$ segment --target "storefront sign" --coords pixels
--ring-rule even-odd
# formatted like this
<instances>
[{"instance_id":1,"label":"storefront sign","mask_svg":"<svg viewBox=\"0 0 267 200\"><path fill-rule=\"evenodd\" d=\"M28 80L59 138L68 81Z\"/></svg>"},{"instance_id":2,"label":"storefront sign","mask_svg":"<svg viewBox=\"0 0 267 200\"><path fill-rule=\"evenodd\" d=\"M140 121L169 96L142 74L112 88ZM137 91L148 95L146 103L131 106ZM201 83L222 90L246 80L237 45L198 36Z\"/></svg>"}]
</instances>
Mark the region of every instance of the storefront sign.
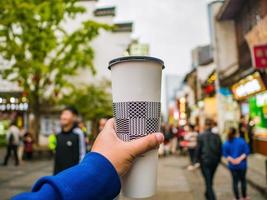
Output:
<instances>
[{"instance_id":1,"label":"storefront sign","mask_svg":"<svg viewBox=\"0 0 267 200\"><path fill-rule=\"evenodd\" d=\"M262 45L254 46L253 50L254 56L254 66L258 69L267 68L267 43L266 45Z\"/></svg>"},{"instance_id":2,"label":"storefront sign","mask_svg":"<svg viewBox=\"0 0 267 200\"><path fill-rule=\"evenodd\" d=\"M234 96L236 100L240 100L244 99L248 97L264 91L266 90L266 88L260 75L259 72L255 72L254 74L248 76L232 86L232 91Z\"/></svg>"},{"instance_id":3,"label":"storefront sign","mask_svg":"<svg viewBox=\"0 0 267 200\"><path fill-rule=\"evenodd\" d=\"M266 105L267 105L267 92L263 92L265 93L258 94L256 97L256 103L258 107L262 107Z\"/></svg>"}]
</instances>

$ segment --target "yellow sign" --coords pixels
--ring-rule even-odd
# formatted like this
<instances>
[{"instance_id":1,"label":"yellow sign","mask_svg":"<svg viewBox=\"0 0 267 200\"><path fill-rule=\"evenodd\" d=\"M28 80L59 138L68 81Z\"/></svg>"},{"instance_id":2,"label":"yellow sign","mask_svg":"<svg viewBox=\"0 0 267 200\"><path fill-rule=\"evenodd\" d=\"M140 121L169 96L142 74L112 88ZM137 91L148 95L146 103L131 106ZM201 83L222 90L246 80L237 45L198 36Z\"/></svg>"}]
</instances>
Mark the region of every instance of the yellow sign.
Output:
<instances>
[{"instance_id":1,"label":"yellow sign","mask_svg":"<svg viewBox=\"0 0 267 200\"><path fill-rule=\"evenodd\" d=\"M242 100L247 98L248 97L264 91L266 90L266 88L262 79L259 72L255 72L255 73L246 77L238 82L232 86L232 91L234 96L236 100Z\"/></svg>"}]
</instances>

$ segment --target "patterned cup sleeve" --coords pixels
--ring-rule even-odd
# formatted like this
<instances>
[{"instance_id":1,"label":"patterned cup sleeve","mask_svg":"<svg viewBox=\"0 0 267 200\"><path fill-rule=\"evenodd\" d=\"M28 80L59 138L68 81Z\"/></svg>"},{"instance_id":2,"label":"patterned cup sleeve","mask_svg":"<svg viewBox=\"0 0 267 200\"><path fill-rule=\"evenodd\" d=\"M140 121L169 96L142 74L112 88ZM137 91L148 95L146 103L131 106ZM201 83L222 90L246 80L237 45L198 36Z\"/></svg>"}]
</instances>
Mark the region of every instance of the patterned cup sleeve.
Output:
<instances>
[{"instance_id":1,"label":"patterned cup sleeve","mask_svg":"<svg viewBox=\"0 0 267 200\"><path fill-rule=\"evenodd\" d=\"M161 106L160 102L147 102L141 101L143 102L119 102L113 103L113 113L115 118L116 128L116 132L119 138L124 141L128 141L142 137L143 137L151 133L160 131L160 114Z\"/></svg>"}]
</instances>

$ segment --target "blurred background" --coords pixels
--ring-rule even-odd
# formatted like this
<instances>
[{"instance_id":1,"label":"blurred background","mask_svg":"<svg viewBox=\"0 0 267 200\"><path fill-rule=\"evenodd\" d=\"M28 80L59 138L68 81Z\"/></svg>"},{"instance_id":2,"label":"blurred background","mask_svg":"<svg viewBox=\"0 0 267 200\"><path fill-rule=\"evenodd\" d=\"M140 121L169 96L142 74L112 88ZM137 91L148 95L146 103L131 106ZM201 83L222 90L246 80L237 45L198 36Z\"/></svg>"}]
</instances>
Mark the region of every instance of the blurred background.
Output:
<instances>
[{"instance_id":1,"label":"blurred background","mask_svg":"<svg viewBox=\"0 0 267 200\"><path fill-rule=\"evenodd\" d=\"M223 1L191 0L184 1L180 0L56 0L51 1L33 0L0 0L0 157L5 165L4 159L10 142L10 124L16 127L18 134L17 151L18 163L15 154L9 159L9 165L0 167L0 199L8 199L15 194L30 190L31 186L37 178L52 173L54 152L56 148L55 135L61 131L60 115L63 108L70 106L78 111L77 122L86 139L86 149L90 152L91 145L108 118L112 118L112 103L110 73L107 67L110 60L123 56L151 56L161 58L165 63L162 84L162 131L165 135L165 141L159 150L160 158L158 192L152 199L204 199L204 184L197 166L191 166L188 158L189 140L186 136L190 131L190 127L194 127L195 132L200 133L204 132L204 123L206 119L213 119L213 125L224 142L230 127L234 127L249 146L251 153L248 159L247 179L248 183L248 193L251 199L266 199L267 191L267 54L267 0L227 0ZM214 186L218 199L233 199L230 174L226 167L226 160L223 160L216 175Z\"/></svg>"}]
</instances>

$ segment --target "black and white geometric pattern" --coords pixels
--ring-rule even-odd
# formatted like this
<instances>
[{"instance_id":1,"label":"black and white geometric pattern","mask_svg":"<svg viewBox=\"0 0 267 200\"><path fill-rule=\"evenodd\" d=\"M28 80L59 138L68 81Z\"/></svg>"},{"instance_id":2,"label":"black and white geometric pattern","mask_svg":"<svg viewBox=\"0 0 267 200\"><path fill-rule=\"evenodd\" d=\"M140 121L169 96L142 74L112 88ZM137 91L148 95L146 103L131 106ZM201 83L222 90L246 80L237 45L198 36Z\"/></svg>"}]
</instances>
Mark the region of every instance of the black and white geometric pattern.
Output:
<instances>
[{"instance_id":1,"label":"black and white geometric pattern","mask_svg":"<svg viewBox=\"0 0 267 200\"><path fill-rule=\"evenodd\" d=\"M116 132L120 139L124 141L128 141L142 137L147 135L151 133L160 131L160 113L161 107L160 102L150 102L139 101L135 102L119 102L113 103L113 113L115 118L116 126Z\"/></svg>"},{"instance_id":2,"label":"black and white geometric pattern","mask_svg":"<svg viewBox=\"0 0 267 200\"><path fill-rule=\"evenodd\" d=\"M128 103L120 102L118 103L113 104L113 111L114 117L115 115L117 119L127 119L128 117L129 111L128 113L129 108L129 104Z\"/></svg>"},{"instance_id":3,"label":"black and white geometric pattern","mask_svg":"<svg viewBox=\"0 0 267 200\"><path fill-rule=\"evenodd\" d=\"M146 132L147 134L157 132L161 129L160 128L159 118L150 118L146 119Z\"/></svg>"},{"instance_id":4,"label":"black and white geometric pattern","mask_svg":"<svg viewBox=\"0 0 267 200\"><path fill-rule=\"evenodd\" d=\"M151 118L160 118L160 109L161 111L160 103L156 102L150 102L147 106L146 113L146 117Z\"/></svg>"},{"instance_id":5,"label":"black and white geometric pattern","mask_svg":"<svg viewBox=\"0 0 267 200\"><path fill-rule=\"evenodd\" d=\"M135 139L146 135L146 119L144 118L130 118L129 128L130 130L130 139Z\"/></svg>"},{"instance_id":6,"label":"black and white geometric pattern","mask_svg":"<svg viewBox=\"0 0 267 200\"><path fill-rule=\"evenodd\" d=\"M117 133L122 134L127 134L129 131L129 119L125 118L127 119L116 119L116 129Z\"/></svg>"},{"instance_id":7,"label":"black and white geometric pattern","mask_svg":"<svg viewBox=\"0 0 267 200\"><path fill-rule=\"evenodd\" d=\"M146 117L147 103L145 102L130 102L129 105L129 117L132 118L144 118Z\"/></svg>"}]
</instances>

